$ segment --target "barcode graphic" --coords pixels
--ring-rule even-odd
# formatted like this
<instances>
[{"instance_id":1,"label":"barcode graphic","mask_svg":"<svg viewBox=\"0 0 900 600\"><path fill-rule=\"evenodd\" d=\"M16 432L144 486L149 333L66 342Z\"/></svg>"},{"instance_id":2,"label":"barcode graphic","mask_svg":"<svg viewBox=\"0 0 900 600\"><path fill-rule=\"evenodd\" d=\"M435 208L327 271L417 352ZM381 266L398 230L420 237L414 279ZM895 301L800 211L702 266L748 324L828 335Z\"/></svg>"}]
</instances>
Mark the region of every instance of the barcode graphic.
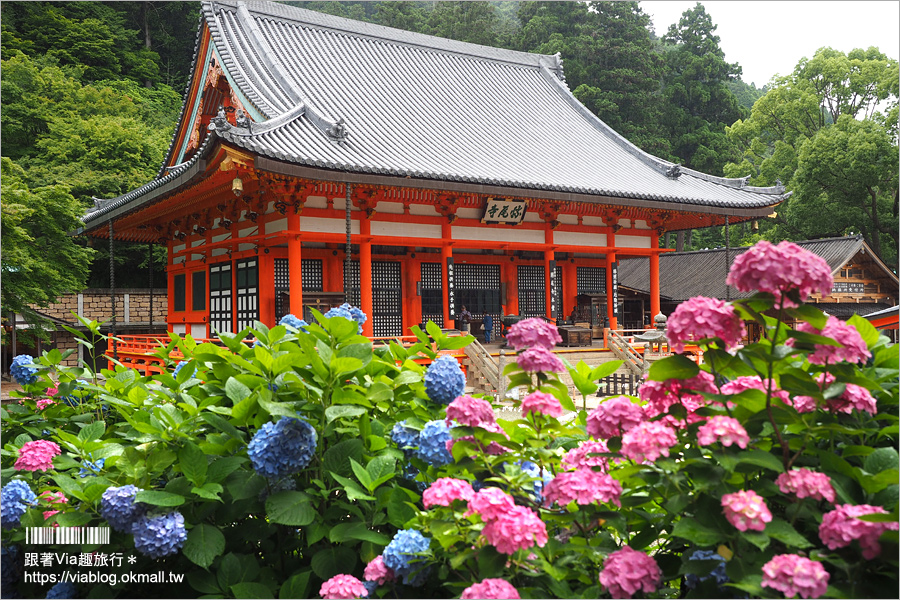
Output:
<instances>
[{"instance_id":1,"label":"barcode graphic","mask_svg":"<svg viewBox=\"0 0 900 600\"><path fill-rule=\"evenodd\" d=\"M110 539L110 527L26 527L26 544L108 544Z\"/></svg>"}]
</instances>

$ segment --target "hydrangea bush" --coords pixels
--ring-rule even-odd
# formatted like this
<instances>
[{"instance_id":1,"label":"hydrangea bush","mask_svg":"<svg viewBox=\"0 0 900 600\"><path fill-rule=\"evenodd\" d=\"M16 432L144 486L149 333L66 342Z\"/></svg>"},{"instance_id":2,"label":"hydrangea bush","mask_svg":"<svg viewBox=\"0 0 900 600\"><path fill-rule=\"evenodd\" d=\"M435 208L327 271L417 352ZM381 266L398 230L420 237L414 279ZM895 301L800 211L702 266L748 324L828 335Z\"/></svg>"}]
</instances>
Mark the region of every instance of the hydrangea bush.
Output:
<instances>
[{"instance_id":1,"label":"hydrangea bush","mask_svg":"<svg viewBox=\"0 0 900 600\"><path fill-rule=\"evenodd\" d=\"M555 327L538 318L513 325L507 339L518 354L505 373L517 393L512 418L498 418L492 398L465 394L465 377L454 355L473 338L447 336L431 322L411 346L394 342L376 347L358 332L366 316L353 306L336 307L309 324L293 317L270 329L260 324L212 344L175 336L157 353L170 367L152 378L119 366L100 374L64 367L58 351L18 363L17 372L28 379L20 401L2 408L2 580L4 597L312 597L585 598L612 597L885 597L897 592L898 350L861 318L837 322L804 302L810 293L830 290L830 272L808 253L787 243L758 245L737 260L728 281L757 295L730 304L698 298L669 322L672 348L700 347L702 362L678 354L655 362L637 397L616 396L588 411L585 400L617 365L566 364L552 350L561 340ZM184 581L157 587L120 582L54 586L23 581L25 527L111 526L110 545L41 546L45 552L123 552L139 559L110 572L184 572ZM763 338L741 345L745 320L760 324ZM583 400L579 408L560 378L567 370ZM99 334L99 324L84 322L90 336Z\"/></svg>"}]
</instances>

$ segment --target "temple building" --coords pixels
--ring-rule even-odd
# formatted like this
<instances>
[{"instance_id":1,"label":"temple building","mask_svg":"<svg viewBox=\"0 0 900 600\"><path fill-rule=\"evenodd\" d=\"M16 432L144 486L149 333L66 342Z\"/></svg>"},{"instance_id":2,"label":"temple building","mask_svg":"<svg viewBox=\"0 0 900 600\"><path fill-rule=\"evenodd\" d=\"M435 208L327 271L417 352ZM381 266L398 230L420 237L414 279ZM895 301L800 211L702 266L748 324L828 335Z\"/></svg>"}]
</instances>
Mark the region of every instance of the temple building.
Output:
<instances>
[{"instance_id":1,"label":"temple building","mask_svg":"<svg viewBox=\"0 0 900 600\"><path fill-rule=\"evenodd\" d=\"M782 187L752 188L745 179L726 179L703 174L649 155L609 128L571 95L560 56L532 54L470 44L358 22L275 3L218 1L203 2L193 72L166 160L154 180L117 198L96 200L79 233L108 240L164 244L168 250L168 330L200 338L240 331L258 320L270 326L286 313L309 317L311 306L323 310L347 300L371 316L363 333L372 337L407 335L411 326L430 320L449 328L463 305L477 318L490 313L498 330L502 314L564 319L590 306L588 317L594 327L616 326L622 317L617 292L617 261L637 257L646 258L650 315L660 311L660 236L666 232L736 223L768 216L787 195Z\"/></svg>"}]
</instances>

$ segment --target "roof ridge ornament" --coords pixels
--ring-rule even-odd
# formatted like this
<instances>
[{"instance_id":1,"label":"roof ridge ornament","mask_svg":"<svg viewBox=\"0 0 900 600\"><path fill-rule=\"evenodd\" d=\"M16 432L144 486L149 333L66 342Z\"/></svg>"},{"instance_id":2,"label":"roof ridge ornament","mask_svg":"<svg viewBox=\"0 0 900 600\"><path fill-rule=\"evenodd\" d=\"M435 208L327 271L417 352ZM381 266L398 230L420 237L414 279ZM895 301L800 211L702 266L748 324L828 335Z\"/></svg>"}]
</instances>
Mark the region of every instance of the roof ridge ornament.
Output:
<instances>
[{"instance_id":1,"label":"roof ridge ornament","mask_svg":"<svg viewBox=\"0 0 900 600\"><path fill-rule=\"evenodd\" d=\"M345 122L343 118L339 118L336 122L326 129L326 134L332 139L338 141L345 141L349 135Z\"/></svg>"},{"instance_id":2,"label":"roof ridge ornament","mask_svg":"<svg viewBox=\"0 0 900 600\"><path fill-rule=\"evenodd\" d=\"M211 119L210 123L208 126L208 130L213 131L217 131L221 133L229 130L232 126L228 120L226 115L225 108L220 105L217 115Z\"/></svg>"},{"instance_id":3,"label":"roof ridge ornament","mask_svg":"<svg viewBox=\"0 0 900 600\"><path fill-rule=\"evenodd\" d=\"M666 176L674 179L678 179L682 173L682 168L681 164L674 164L666 169Z\"/></svg>"}]
</instances>

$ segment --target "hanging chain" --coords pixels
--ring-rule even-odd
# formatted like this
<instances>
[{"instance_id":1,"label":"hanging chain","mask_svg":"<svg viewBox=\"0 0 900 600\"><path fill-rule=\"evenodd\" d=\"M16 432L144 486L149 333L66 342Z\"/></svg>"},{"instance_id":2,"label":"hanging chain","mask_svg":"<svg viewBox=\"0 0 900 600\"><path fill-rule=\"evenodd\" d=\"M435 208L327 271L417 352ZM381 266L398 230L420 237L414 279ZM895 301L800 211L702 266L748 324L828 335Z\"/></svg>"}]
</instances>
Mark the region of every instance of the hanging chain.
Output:
<instances>
[{"instance_id":1,"label":"hanging chain","mask_svg":"<svg viewBox=\"0 0 900 600\"><path fill-rule=\"evenodd\" d=\"M110 297L112 308L111 331L111 335L113 347L113 357L118 360L117 352L116 333L116 308L115 285L114 252L114 232L112 219L108 221L109 231L109 257L110 279Z\"/></svg>"},{"instance_id":2,"label":"hanging chain","mask_svg":"<svg viewBox=\"0 0 900 600\"><path fill-rule=\"evenodd\" d=\"M350 302L350 280L351 258L352 249L351 236L351 199L352 187L349 183L344 186L346 190L345 213L346 239L345 261L344 272L344 302Z\"/></svg>"}]
</instances>

